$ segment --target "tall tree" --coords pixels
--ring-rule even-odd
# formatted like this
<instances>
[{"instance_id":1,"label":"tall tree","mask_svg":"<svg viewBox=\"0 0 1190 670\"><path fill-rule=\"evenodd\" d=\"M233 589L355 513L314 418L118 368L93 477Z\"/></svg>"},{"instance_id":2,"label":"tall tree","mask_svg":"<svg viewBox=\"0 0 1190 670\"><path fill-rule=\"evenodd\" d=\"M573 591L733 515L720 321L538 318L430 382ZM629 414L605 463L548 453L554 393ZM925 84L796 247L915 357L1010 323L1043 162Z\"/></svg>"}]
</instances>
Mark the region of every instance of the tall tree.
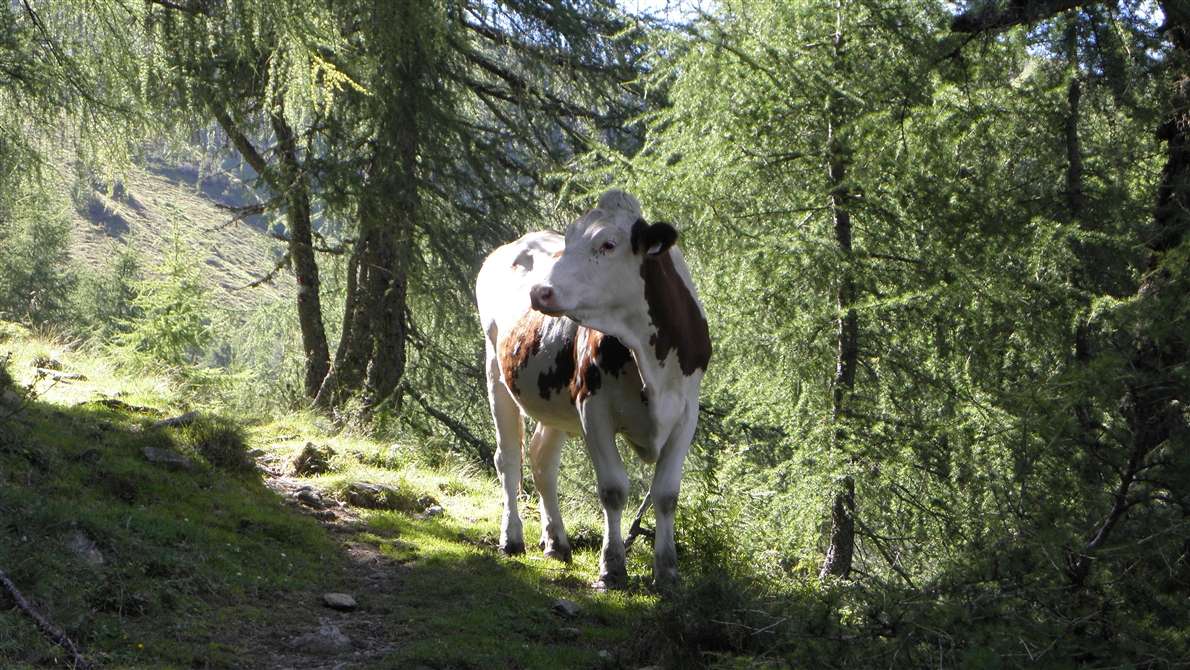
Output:
<instances>
[{"instance_id":1,"label":"tall tree","mask_svg":"<svg viewBox=\"0 0 1190 670\"><path fill-rule=\"evenodd\" d=\"M535 202L545 175L605 127L615 127L627 112L614 87L632 76L631 54L616 41L624 26L606 3L496 3L434 2L411 6L364 3L299 3L279 10L270 3L248 2L226 7L199 3L155 3L145 22L168 67L167 90L198 95L241 156L261 177L263 205L250 211L277 208L286 211L288 254L299 283L298 310L306 359L305 393L323 407L336 406L357 393L371 409L396 398L408 364L407 343L420 295L437 311L443 308L442 296L468 293L473 260L481 251L537 215ZM332 248L321 242L320 228L338 228L347 253L346 302L338 344L332 360L326 340L316 250Z\"/></svg>"},{"instance_id":2,"label":"tall tree","mask_svg":"<svg viewBox=\"0 0 1190 670\"><path fill-rule=\"evenodd\" d=\"M1098 552L1110 541L1114 531L1134 507L1182 501L1185 491L1162 474L1162 453L1187 436L1187 421L1181 407L1190 386L1182 370L1187 363L1190 314L1184 300L1190 286L1185 257L1186 232L1190 227L1190 51L1190 9L1182 2L1161 2L1166 21L1161 28L1170 47L1162 67L1169 89L1165 118L1157 129L1157 137L1165 144L1165 158L1156 192L1152 226L1139 239L1146 251L1132 310L1125 323L1127 355L1119 407L1129 431L1121 442L1106 511L1087 533L1083 546L1071 548L1067 573L1072 584L1080 587L1086 582ZM955 32L976 34L1000 31L1016 25L1040 21L1072 8L1100 4L1095 2L1034 2L1019 2L1005 8L987 6L957 15L951 26Z\"/></svg>"}]
</instances>

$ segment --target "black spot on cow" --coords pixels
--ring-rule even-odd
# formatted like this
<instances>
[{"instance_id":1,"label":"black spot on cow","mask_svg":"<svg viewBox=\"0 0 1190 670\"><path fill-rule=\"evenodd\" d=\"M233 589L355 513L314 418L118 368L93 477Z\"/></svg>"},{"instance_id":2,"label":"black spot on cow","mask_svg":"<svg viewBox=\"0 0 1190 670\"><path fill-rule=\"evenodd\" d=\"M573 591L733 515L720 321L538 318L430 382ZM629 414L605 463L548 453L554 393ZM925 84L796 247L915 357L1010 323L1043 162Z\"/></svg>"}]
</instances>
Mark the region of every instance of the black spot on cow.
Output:
<instances>
[{"instance_id":1,"label":"black spot on cow","mask_svg":"<svg viewBox=\"0 0 1190 670\"><path fill-rule=\"evenodd\" d=\"M554 365L550 370L540 373L538 377L538 388L541 398L548 400L553 393L566 389L574 376L575 364L574 343L573 339L567 338L559 347L555 356Z\"/></svg>"},{"instance_id":2,"label":"black spot on cow","mask_svg":"<svg viewBox=\"0 0 1190 670\"><path fill-rule=\"evenodd\" d=\"M670 352L676 350L680 367L684 375L689 376L699 369L706 370L711 354L711 344L708 325L695 299L686 283L675 269L670 252L645 257L642 262L641 275L644 280L644 292L650 317L656 330L649 340L659 361L664 362Z\"/></svg>"}]
</instances>

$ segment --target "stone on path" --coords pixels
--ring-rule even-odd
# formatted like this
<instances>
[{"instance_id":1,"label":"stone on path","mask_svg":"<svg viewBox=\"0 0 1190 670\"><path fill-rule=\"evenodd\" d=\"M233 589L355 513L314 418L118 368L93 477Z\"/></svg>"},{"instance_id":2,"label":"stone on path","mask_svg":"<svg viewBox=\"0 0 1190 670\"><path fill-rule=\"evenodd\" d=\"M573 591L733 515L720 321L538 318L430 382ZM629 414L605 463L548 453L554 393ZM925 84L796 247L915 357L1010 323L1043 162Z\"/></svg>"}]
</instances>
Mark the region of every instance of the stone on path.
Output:
<instances>
[{"instance_id":1,"label":"stone on path","mask_svg":"<svg viewBox=\"0 0 1190 670\"><path fill-rule=\"evenodd\" d=\"M336 626L323 620L317 631L298 636L292 639L289 644L290 648L305 653L324 655L332 655L347 652L352 649L352 640Z\"/></svg>"},{"instance_id":2,"label":"stone on path","mask_svg":"<svg viewBox=\"0 0 1190 670\"><path fill-rule=\"evenodd\" d=\"M558 599L553 605L551 609L556 614L567 619L573 619L579 616L583 609L576 603L572 601L564 599Z\"/></svg>"},{"instance_id":3,"label":"stone on path","mask_svg":"<svg viewBox=\"0 0 1190 670\"><path fill-rule=\"evenodd\" d=\"M357 603L351 595L342 593L325 593L323 596L323 601L326 606L339 611L351 611L357 609Z\"/></svg>"}]
</instances>

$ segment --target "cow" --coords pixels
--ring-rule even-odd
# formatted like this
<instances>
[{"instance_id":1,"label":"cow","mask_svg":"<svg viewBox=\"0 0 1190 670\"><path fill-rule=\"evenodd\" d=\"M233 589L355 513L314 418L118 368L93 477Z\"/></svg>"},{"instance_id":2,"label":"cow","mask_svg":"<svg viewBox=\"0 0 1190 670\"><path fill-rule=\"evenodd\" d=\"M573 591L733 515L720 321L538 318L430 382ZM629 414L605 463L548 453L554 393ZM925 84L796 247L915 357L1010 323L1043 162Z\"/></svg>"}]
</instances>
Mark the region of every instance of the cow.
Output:
<instances>
[{"instance_id":1,"label":"cow","mask_svg":"<svg viewBox=\"0 0 1190 670\"><path fill-rule=\"evenodd\" d=\"M568 436L581 434L594 468L604 521L599 577L593 586L601 590L628 586L621 523L630 483L614 439L621 434L644 462L655 465L649 495L655 511L654 578L656 586L667 589L678 580L673 526L683 465L697 425L700 385L712 352L707 320L676 242L678 233L670 223L646 223L637 199L623 191L611 190L601 196L595 207L567 227L564 234L535 231L490 253L477 278L476 295L485 341L487 388L497 435L495 462L504 497L499 547L508 555L524 553L525 545L517 504L522 474L523 415L538 421L529 443L530 467L539 494L544 556L570 562L571 550L559 508L557 485L562 445Z\"/></svg>"}]
</instances>

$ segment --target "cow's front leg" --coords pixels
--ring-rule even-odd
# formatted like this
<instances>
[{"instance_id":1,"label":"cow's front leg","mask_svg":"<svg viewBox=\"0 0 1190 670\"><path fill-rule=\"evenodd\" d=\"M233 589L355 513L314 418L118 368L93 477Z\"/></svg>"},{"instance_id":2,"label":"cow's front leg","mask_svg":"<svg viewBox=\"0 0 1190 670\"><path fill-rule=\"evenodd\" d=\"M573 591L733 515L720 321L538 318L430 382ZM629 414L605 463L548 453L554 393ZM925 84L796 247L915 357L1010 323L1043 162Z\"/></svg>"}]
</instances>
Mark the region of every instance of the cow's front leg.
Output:
<instances>
[{"instance_id":1,"label":"cow's front leg","mask_svg":"<svg viewBox=\"0 0 1190 670\"><path fill-rule=\"evenodd\" d=\"M667 591L677 584L678 575L674 525L683 467L695 431L697 415L697 403L688 408L683 421L677 426L664 446L656 466L650 491L653 498L656 521L654 544L654 582L658 590Z\"/></svg>"},{"instance_id":2,"label":"cow's front leg","mask_svg":"<svg viewBox=\"0 0 1190 670\"><path fill-rule=\"evenodd\" d=\"M545 556L567 562L571 561L572 553L559 507L557 484L563 444L566 438L566 433L539 423L530 441L530 451L531 467L535 485L539 493L542 531L542 548Z\"/></svg>"},{"instance_id":3,"label":"cow's front leg","mask_svg":"<svg viewBox=\"0 0 1190 670\"><path fill-rule=\"evenodd\" d=\"M608 417L595 415L591 412L583 412L584 439L596 474L599 497L604 511L604 527L599 579L592 585L599 590L627 588L627 575L625 553L621 531L622 513L626 503L628 490L628 477L616 446Z\"/></svg>"},{"instance_id":4,"label":"cow's front leg","mask_svg":"<svg viewBox=\"0 0 1190 670\"><path fill-rule=\"evenodd\" d=\"M500 371L494 355L489 349L487 372L490 406L497 432L497 446L494 459L503 492L504 500L500 538L500 549L507 555L523 554L525 550L522 522L517 509L517 498L521 487L522 466L523 419L520 410L500 377Z\"/></svg>"}]
</instances>

